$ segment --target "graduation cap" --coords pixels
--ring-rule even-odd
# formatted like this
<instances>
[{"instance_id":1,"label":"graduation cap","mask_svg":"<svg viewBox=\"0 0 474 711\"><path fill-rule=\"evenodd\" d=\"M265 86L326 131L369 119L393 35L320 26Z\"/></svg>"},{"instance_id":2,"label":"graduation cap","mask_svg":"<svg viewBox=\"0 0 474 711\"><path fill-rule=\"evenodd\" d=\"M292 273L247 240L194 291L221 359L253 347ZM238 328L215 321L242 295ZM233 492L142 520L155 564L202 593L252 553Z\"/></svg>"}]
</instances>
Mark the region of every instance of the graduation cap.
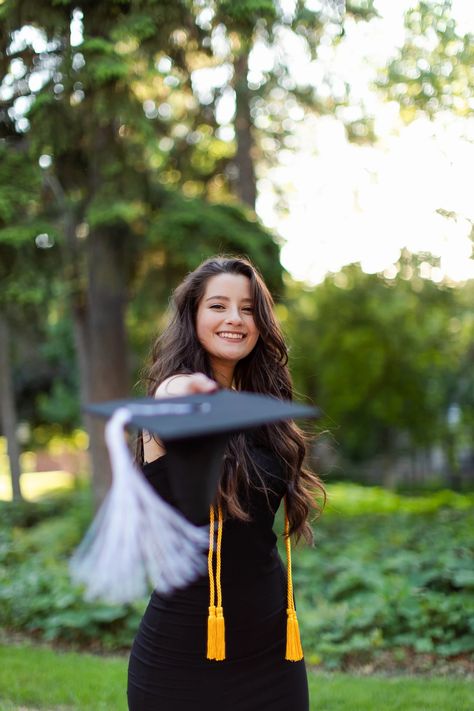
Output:
<instances>
[{"instance_id":1,"label":"graduation cap","mask_svg":"<svg viewBox=\"0 0 474 711\"><path fill-rule=\"evenodd\" d=\"M217 392L159 399L149 398L118 400L92 404L84 408L90 413L107 419L105 436L112 467L113 479L111 488L88 532L69 563L73 581L85 584L87 599L99 598L112 602L127 602L145 596L149 580L157 591L167 593L189 584L206 570L206 552L209 542L209 527L200 525L206 519L217 490L225 447L232 434L279 421L300 418L316 418L319 413L315 408L254 393L221 390ZM131 457L123 432L125 426L146 430L157 435L166 446L169 480L176 508L164 501L151 486Z\"/></svg>"}]
</instances>

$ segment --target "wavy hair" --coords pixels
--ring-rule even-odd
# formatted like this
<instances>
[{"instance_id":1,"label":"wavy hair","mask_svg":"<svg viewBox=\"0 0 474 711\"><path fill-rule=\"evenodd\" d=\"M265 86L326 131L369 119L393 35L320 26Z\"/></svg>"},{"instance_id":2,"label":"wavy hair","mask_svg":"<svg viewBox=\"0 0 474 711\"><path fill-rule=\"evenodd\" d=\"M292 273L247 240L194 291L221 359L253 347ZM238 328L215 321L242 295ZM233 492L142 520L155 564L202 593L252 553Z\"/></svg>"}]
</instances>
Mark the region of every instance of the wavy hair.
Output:
<instances>
[{"instance_id":1,"label":"wavy hair","mask_svg":"<svg viewBox=\"0 0 474 711\"><path fill-rule=\"evenodd\" d=\"M253 316L259 332L259 338L253 350L235 365L234 382L238 390L270 395L282 399L291 400L293 395L291 378L288 367L288 352L282 333L275 316L273 299L261 275L247 258L216 256L205 261L187 276L173 293L171 301L172 313L169 324L153 345L151 352L151 364L143 373L149 395L153 395L158 385L172 375L202 372L213 379L210 359L196 336L196 317L198 306L204 295L209 278L223 274L243 275L249 279L253 304ZM320 478L304 465L307 447L305 435L294 422L283 422L259 428L257 432L258 444L271 450L283 464L287 483L287 510L291 533L312 543L312 532L309 520L311 512L319 514L326 500L326 493ZM224 458L223 471L218 491L218 500L227 514L241 520L249 520L250 516L245 509L243 493L256 484L252 482L251 471L257 474L260 484L256 486L268 495L269 489L255 467L249 445L249 436L242 432L229 440ZM137 460L143 462L143 451L140 436L137 451Z\"/></svg>"}]
</instances>

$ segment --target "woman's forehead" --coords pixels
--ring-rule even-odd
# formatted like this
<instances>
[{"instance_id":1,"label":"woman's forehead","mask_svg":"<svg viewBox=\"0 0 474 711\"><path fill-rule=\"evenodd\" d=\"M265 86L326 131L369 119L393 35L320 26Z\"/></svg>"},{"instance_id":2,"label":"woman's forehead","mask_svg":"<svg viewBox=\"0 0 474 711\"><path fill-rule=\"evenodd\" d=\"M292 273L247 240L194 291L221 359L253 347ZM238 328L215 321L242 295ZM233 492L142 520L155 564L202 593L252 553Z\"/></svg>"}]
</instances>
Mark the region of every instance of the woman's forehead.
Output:
<instances>
[{"instance_id":1,"label":"woman's forehead","mask_svg":"<svg viewBox=\"0 0 474 711\"><path fill-rule=\"evenodd\" d=\"M204 295L204 299L213 296L220 296L246 298L251 299L252 293L250 280L247 276L240 274L223 273L210 277L207 282Z\"/></svg>"}]
</instances>

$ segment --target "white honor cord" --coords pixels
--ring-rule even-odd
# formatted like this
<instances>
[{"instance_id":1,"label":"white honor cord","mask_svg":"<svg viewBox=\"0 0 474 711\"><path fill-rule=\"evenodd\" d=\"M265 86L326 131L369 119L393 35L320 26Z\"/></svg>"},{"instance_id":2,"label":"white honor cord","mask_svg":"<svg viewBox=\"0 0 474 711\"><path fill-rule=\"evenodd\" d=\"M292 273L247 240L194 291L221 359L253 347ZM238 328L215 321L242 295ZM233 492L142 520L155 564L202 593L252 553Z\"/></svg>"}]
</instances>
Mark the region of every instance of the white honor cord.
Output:
<instances>
[{"instance_id":1,"label":"white honor cord","mask_svg":"<svg viewBox=\"0 0 474 711\"><path fill-rule=\"evenodd\" d=\"M133 415L127 408L119 408L105 426L105 437L111 462L113 478L111 487L91 526L69 562L72 581L85 585L85 599L100 599L113 603L126 603L143 597L147 594L150 583L160 593L171 593L174 589L185 587L206 571L206 554L208 544L208 528L195 526L156 493L133 460L124 437L124 428Z\"/></svg>"}]
</instances>

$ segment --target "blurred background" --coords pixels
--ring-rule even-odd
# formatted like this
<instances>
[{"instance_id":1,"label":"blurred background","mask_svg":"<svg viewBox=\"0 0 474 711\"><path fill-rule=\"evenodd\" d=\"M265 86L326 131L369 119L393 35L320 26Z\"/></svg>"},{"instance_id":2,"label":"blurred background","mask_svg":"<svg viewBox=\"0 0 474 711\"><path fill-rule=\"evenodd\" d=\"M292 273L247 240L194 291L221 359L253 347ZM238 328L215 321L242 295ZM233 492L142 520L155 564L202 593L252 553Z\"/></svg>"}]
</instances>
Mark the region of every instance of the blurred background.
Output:
<instances>
[{"instance_id":1,"label":"blurred background","mask_svg":"<svg viewBox=\"0 0 474 711\"><path fill-rule=\"evenodd\" d=\"M169 294L186 273L213 253L245 254L258 266L275 297L277 313L288 340L296 397L313 401L325 414L312 433L311 463L327 484L330 503L316 527L316 550L302 549L296 560L307 659L313 668L474 675L474 367L474 288L472 170L474 158L474 8L463 0L295 0L151 0L71 3L3 0L0 4L0 621L9 657L13 638L44 640L96 650L128 648L143 608L85 603L68 581L66 562L111 482L101 426L82 417L82 404L145 392L139 380L151 343L166 323ZM437 697L432 708L472 709L458 686L455 707ZM28 698L38 704L39 680Z\"/></svg>"}]
</instances>

